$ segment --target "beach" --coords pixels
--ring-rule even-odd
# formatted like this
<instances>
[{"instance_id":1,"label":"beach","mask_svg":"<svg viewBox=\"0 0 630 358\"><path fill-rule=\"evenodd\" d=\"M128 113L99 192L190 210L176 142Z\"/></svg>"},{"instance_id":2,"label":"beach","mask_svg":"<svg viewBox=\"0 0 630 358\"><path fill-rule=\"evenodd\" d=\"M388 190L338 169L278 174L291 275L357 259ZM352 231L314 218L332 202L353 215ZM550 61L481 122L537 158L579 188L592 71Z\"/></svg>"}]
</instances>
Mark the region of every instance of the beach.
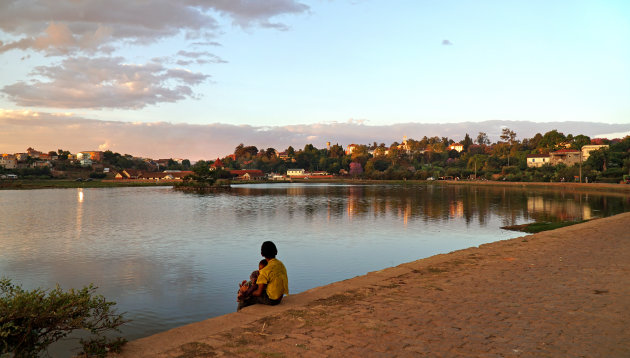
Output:
<instances>
[{"instance_id":1,"label":"beach","mask_svg":"<svg viewBox=\"0 0 630 358\"><path fill-rule=\"evenodd\" d=\"M174 329L130 342L114 357L341 357L617 357L630 357L630 212L567 227L434 256L288 296L277 307L255 305L236 312Z\"/></svg>"}]
</instances>

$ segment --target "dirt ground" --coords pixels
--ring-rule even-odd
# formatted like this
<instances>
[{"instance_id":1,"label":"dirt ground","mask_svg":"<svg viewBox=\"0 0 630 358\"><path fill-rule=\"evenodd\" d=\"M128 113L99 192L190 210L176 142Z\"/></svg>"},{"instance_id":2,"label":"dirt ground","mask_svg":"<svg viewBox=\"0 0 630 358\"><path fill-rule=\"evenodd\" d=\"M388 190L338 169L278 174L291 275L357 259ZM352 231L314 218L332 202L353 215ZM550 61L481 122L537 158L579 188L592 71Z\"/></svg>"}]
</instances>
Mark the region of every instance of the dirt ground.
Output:
<instances>
[{"instance_id":1,"label":"dirt ground","mask_svg":"<svg viewBox=\"0 0 630 358\"><path fill-rule=\"evenodd\" d=\"M175 329L131 342L124 348L123 357L371 357L630 357L630 212L560 229L484 245L416 261L286 297L281 305L273 307L256 305L237 312Z\"/></svg>"}]
</instances>

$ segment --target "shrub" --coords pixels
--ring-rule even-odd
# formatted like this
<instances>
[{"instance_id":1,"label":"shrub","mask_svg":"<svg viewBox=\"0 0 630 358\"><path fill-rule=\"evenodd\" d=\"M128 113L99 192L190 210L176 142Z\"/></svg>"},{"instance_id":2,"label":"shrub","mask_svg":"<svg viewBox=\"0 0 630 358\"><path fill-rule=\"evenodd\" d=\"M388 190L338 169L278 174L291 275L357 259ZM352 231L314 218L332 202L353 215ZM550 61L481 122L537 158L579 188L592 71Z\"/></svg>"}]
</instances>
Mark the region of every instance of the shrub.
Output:
<instances>
[{"instance_id":1,"label":"shrub","mask_svg":"<svg viewBox=\"0 0 630 358\"><path fill-rule=\"evenodd\" d=\"M81 340L85 353L99 351L96 347L100 345L106 352L108 345L119 347L126 341L118 337L110 343L107 338L103 338L102 334L109 331L118 331L118 327L125 323L122 316L115 313L112 309L115 303L106 300L103 296L95 294L96 287L91 284L79 290L71 289L65 292L58 286L54 289L48 291L40 289L29 291L24 290L21 286L13 284L6 278L1 278L0 283L0 354L11 353L17 358L36 356L51 344L67 336L74 330L82 329L90 332L92 338L86 341Z\"/></svg>"}]
</instances>

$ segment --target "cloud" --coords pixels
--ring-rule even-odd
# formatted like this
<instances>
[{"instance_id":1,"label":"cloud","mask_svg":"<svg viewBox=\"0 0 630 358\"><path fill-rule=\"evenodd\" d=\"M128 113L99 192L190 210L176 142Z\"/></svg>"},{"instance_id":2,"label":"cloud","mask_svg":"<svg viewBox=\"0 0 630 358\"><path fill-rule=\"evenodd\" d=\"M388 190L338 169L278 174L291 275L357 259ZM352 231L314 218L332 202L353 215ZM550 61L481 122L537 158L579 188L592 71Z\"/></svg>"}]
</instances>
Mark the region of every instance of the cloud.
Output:
<instances>
[{"instance_id":1,"label":"cloud","mask_svg":"<svg viewBox=\"0 0 630 358\"><path fill-rule=\"evenodd\" d=\"M616 132L612 133L596 134L591 137L593 138L605 138L612 139L619 138L623 138L630 135L630 129L626 131Z\"/></svg>"},{"instance_id":2,"label":"cloud","mask_svg":"<svg viewBox=\"0 0 630 358\"><path fill-rule=\"evenodd\" d=\"M223 14L227 15L233 19L233 23L239 26L244 27L250 26L254 24L264 27L268 27L283 30L287 28L284 24L271 22L270 19L281 14L297 14L307 12L310 8L306 5L293 0L267 0L263 1L249 0L214 0L211 7ZM206 3L202 0L199 0L200 3Z\"/></svg>"},{"instance_id":3,"label":"cloud","mask_svg":"<svg viewBox=\"0 0 630 358\"><path fill-rule=\"evenodd\" d=\"M200 44L205 42L213 46L217 43L207 40L215 37L221 32L218 18L223 17L231 19L233 24L242 27L258 26L285 29L282 23L272 22L273 18L283 15L304 13L310 10L308 6L293 0L267 0L263 1L243 0L181 0L177 1L163 0L130 1L126 0L91 1L61 0L32 0L28 1L0 1L0 34L9 39L0 45L0 53L15 49L40 51L51 56L66 55L78 52L89 54L111 52L119 43L147 44L182 34L188 39L203 40L195 43Z\"/></svg>"},{"instance_id":4,"label":"cloud","mask_svg":"<svg viewBox=\"0 0 630 358\"><path fill-rule=\"evenodd\" d=\"M204 125L167 123L167 122L138 123L93 120L66 113L58 114L42 112L0 110L0 136L1 150L9 153L22 152L30 146L43 151L56 150L60 148L74 152L104 148L117 152L152 158L163 158L214 159L232 153L238 144L255 145L258 149L272 147L282 151L290 145L299 150L309 143L319 148L324 148L327 141L345 146L352 143L369 144L374 142L390 144L395 141L400 142L404 136L413 139L420 139L424 136L448 137L460 142L468 132L474 138L478 132L486 132L494 142L498 139L503 125L515 131L520 138L531 138L538 132L543 133L555 129L565 133L584 134L593 137L598 133L630 132L630 124L607 124L587 122L561 122L539 123L523 121L497 121L429 124L405 123L382 126L372 126L351 122L265 127L216 123Z\"/></svg>"},{"instance_id":5,"label":"cloud","mask_svg":"<svg viewBox=\"0 0 630 358\"><path fill-rule=\"evenodd\" d=\"M453 45L454 44L450 41L446 39L444 40L443 40L441 44L447 46Z\"/></svg>"},{"instance_id":6,"label":"cloud","mask_svg":"<svg viewBox=\"0 0 630 358\"><path fill-rule=\"evenodd\" d=\"M220 57L206 51L186 51L182 50L177 53L176 57L177 56L183 57L187 59L178 59L175 63L181 66L187 66L191 64L196 64L201 65L213 63L218 64L228 63Z\"/></svg>"},{"instance_id":7,"label":"cloud","mask_svg":"<svg viewBox=\"0 0 630 358\"><path fill-rule=\"evenodd\" d=\"M127 64L122 57L109 58L105 57L93 58L81 57L65 59L57 65L35 67L32 75L45 80L34 79L28 82L23 81L3 87L0 91L6 94L10 100L21 106L40 106L56 108L90 108L94 109L107 108L138 109L150 104L179 101L188 98L194 98L192 87L208 79L208 75L175 68L168 68L158 63L152 62L145 64Z\"/></svg>"}]
</instances>

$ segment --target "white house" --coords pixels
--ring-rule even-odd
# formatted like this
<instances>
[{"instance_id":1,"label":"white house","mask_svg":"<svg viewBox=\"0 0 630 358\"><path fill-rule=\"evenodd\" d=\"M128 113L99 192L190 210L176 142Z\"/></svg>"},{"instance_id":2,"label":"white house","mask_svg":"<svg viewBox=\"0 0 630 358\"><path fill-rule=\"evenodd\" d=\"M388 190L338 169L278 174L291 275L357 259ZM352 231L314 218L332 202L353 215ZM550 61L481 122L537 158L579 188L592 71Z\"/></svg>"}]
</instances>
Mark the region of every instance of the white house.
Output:
<instances>
[{"instance_id":1,"label":"white house","mask_svg":"<svg viewBox=\"0 0 630 358\"><path fill-rule=\"evenodd\" d=\"M287 172L287 176L304 176L305 174L305 170L303 169L288 169Z\"/></svg>"},{"instance_id":2,"label":"white house","mask_svg":"<svg viewBox=\"0 0 630 358\"><path fill-rule=\"evenodd\" d=\"M526 157L528 167L540 167L546 164L550 164L550 155L548 154L531 154Z\"/></svg>"},{"instance_id":3,"label":"white house","mask_svg":"<svg viewBox=\"0 0 630 358\"><path fill-rule=\"evenodd\" d=\"M590 157L590 152L604 148L608 148L610 146L606 145L585 145L581 148L582 154L582 160L585 161Z\"/></svg>"}]
</instances>

